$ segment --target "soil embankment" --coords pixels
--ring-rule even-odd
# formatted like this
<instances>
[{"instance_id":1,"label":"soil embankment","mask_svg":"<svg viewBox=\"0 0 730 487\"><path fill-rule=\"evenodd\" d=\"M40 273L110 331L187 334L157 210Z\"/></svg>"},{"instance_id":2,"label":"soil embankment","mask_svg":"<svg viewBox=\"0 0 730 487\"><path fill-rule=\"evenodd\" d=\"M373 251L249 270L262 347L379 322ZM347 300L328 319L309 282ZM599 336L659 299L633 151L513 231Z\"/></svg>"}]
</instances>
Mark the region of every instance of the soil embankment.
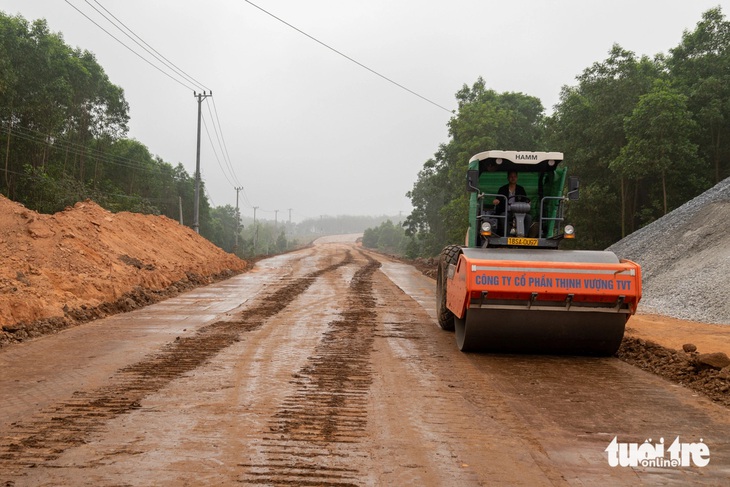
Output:
<instances>
[{"instance_id":1,"label":"soil embankment","mask_svg":"<svg viewBox=\"0 0 730 487\"><path fill-rule=\"evenodd\" d=\"M75 323L87 321L118 312L127 311L201 284L245 270L246 262L225 252L191 230L164 216L145 215L126 212L110 213L91 201L82 202L53 215L38 214L0 195L0 346L58 330Z\"/></svg>"}]
</instances>

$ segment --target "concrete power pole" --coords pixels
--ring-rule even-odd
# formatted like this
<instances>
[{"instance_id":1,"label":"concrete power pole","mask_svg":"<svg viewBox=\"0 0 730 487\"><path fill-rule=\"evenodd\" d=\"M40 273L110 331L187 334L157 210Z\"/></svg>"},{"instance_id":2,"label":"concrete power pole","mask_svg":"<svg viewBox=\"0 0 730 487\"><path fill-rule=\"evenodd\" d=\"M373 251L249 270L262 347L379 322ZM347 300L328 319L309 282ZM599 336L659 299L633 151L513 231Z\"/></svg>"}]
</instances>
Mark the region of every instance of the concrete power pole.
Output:
<instances>
[{"instance_id":1,"label":"concrete power pole","mask_svg":"<svg viewBox=\"0 0 730 487\"><path fill-rule=\"evenodd\" d=\"M239 198L239 192L244 188L240 187L236 187L236 219L235 234L234 251L234 255L238 248L238 241L240 226Z\"/></svg>"},{"instance_id":2,"label":"concrete power pole","mask_svg":"<svg viewBox=\"0 0 730 487\"><path fill-rule=\"evenodd\" d=\"M202 94L194 92L194 95L197 99L198 104L197 127L197 139L196 160L195 183L194 219L193 228L196 233L199 233L199 207L200 185L200 158L201 136L201 123L202 109L201 111L202 100L212 95L212 91L208 94L204 91Z\"/></svg>"},{"instance_id":3,"label":"concrete power pole","mask_svg":"<svg viewBox=\"0 0 730 487\"><path fill-rule=\"evenodd\" d=\"M258 227L256 221L256 211L259 207L255 206L253 207L254 213L254 231L253 246L253 250L254 256L256 253L256 247L258 231Z\"/></svg>"},{"instance_id":4,"label":"concrete power pole","mask_svg":"<svg viewBox=\"0 0 730 487\"><path fill-rule=\"evenodd\" d=\"M275 228L279 227L278 226L278 211L280 210L276 209L278 210L274 210L275 214Z\"/></svg>"},{"instance_id":5,"label":"concrete power pole","mask_svg":"<svg viewBox=\"0 0 730 487\"><path fill-rule=\"evenodd\" d=\"M291 214L293 209L291 208L289 208L288 211L288 224L291 224Z\"/></svg>"}]
</instances>

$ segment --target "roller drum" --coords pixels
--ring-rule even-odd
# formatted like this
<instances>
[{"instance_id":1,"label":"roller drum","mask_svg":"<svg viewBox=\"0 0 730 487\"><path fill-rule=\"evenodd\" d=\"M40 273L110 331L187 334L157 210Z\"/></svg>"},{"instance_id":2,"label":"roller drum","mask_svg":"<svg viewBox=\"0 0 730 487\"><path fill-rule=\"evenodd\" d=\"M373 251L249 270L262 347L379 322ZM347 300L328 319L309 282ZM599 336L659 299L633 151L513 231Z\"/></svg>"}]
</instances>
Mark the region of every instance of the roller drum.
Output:
<instances>
[{"instance_id":1,"label":"roller drum","mask_svg":"<svg viewBox=\"0 0 730 487\"><path fill-rule=\"evenodd\" d=\"M622 313L597 312L551 311L489 309L468 309L464 319L455 319L455 326L457 345L461 351L482 352L553 354L611 356L618 350L624 334L627 315Z\"/></svg>"}]
</instances>

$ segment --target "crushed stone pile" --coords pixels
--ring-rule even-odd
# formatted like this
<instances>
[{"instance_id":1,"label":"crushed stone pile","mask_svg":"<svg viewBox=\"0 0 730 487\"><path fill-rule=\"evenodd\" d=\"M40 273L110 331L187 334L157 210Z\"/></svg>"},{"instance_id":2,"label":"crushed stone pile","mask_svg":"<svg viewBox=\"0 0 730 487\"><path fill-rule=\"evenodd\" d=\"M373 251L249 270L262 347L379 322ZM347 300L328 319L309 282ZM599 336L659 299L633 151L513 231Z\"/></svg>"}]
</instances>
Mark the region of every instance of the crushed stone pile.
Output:
<instances>
[{"instance_id":1,"label":"crushed stone pile","mask_svg":"<svg viewBox=\"0 0 730 487\"><path fill-rule=\"evenodd\" d=\"M190 229L166 217L125 212L111 213L91 201L81 202L53 215L39 214L0 195L0 343L19 340L59 329L71 324L134 308L145 301L154 301L156 294L182 290L243 271L247 262L222 250Z\"/></svg>"},{"instance_id":2,"label":"crushed stone pile","mask_svg":"<svg viewBox=\"0 0 730 487\"><path fill-rule=\"evenodd\" d=\"M730 288L730 231L727 223L730 219L730 177L659 219L609 247L617 256L637 262L642 266L643 284L643 296L639 307L643 312L660 314L681 319L710 323L730 325L730 300L727 293Z\"/></svg>"}]
</instances>

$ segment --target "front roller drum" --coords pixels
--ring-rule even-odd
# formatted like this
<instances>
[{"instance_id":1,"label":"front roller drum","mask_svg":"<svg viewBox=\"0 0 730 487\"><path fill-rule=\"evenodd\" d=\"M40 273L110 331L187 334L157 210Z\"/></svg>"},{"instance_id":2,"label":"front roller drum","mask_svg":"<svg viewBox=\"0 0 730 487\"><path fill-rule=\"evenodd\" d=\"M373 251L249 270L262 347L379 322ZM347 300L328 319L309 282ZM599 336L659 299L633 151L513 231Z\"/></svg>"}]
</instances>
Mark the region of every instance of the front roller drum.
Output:
<instances>
[{"instance_id":1,"label":"front roller drum","mask_svg":"<svg viewBox=\"0 0 730 487\"><path fill-rule=\"evenodd\" d=\"M627 315L622 313L488 309L472 309L467 310L464 319L454 318L455 332L458 348L464 352L477 352L555 354L608 356L615 354L621 343L624 334Z\"/></svg>"}]
</instances>

